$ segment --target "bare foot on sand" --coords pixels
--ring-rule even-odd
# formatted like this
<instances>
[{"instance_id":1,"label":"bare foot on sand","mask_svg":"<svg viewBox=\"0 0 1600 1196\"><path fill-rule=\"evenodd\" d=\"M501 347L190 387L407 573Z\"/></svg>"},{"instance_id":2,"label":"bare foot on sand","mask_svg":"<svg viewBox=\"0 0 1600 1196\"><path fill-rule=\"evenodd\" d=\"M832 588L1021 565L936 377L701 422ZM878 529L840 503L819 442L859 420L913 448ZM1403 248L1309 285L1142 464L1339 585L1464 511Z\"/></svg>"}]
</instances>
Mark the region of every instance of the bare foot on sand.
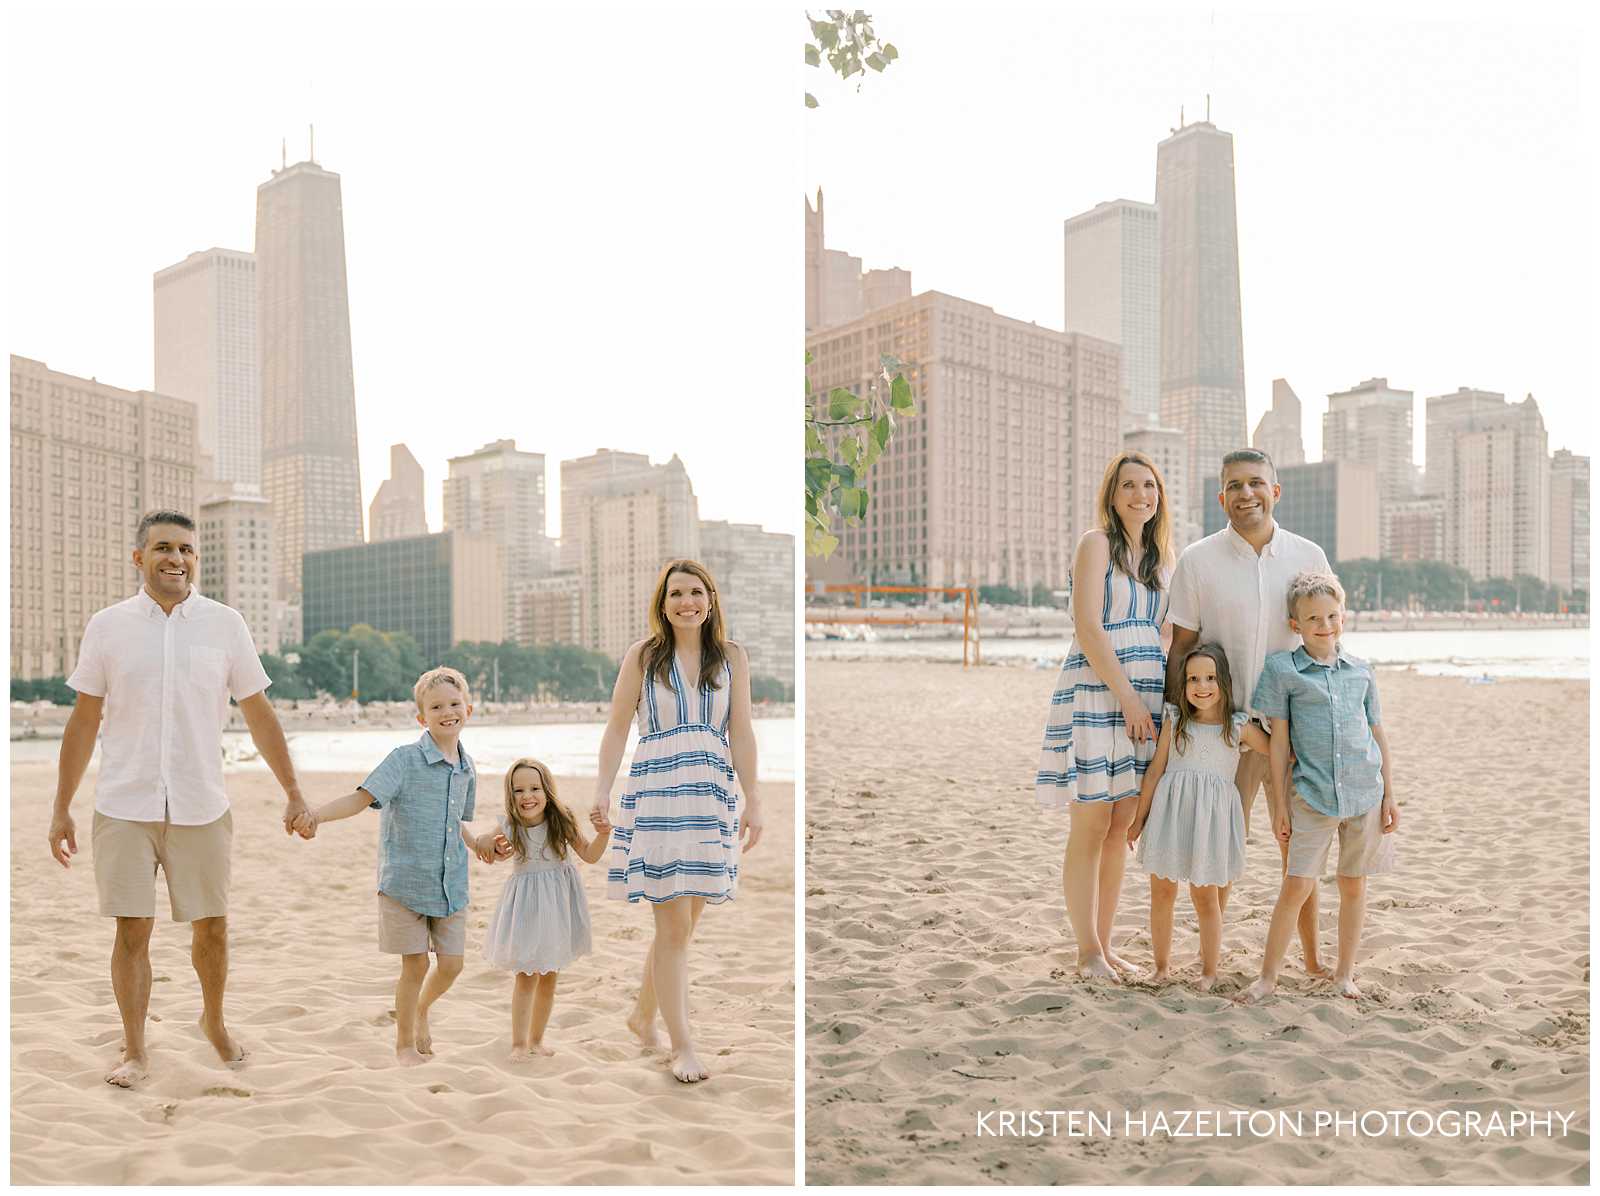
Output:
<instances>
[{"instance_id":1,"label":"bare foot on sand","mask_svg":"<svg viewBox=\"0 0 1600 1196\"><path fill-rule=\"evenodd\" d=\"M1272 995L1275 989L1275 982L1259 978L1248 987L1236 995L1234 999L1238 1004L1251 1004L1258 1003Z\"/></svg>"},{"instance_id":2,"label":"bare foot on sand","mask_svg":"<svg viewBox=\"0 0 1600 1196\"><path fill-rule=\"evenodd\" d=\"M506 1061L516 1064L528 1062L532 1057L529 1052L527 1046L520 1044L513 1044Z\"/></svg>"},{"instance_id":3,"label":"bare foot on sand","mask_svg":"<svg viewBox=\"0 0 1600 1196\"><path fill-rule=\"evenodd\" d=\"M1308 976L1315 980L1323 980L1332 979L1334 975L1332 969L1314 959L1305 963L1305 970Z\"/></svg>"},{"instance_id":4,"label":"bare foot on sand","mask_svg":"<svg viewBox=\"0 0 1600 1196\"><path fill-rule=\"evenodd\" d=\"M679 1081L686 1083L694 1083L708 1079L710 1075L699 1062L691 1046L672 1056L670 1065L672 1073Z\"/></svg>"},{"instance_id":5,"label":"bare foot on sand","mask_svg":"<svg viewBox=\"0 0 1600 1196\"><path fill-rule=\"evenodd\" d=\"M1077 974L1080 978L1105 980L1117 982L1120 978L1103 957L1097 956L1092 956L1080 962L1077 967Z\"/></svg>"},{"instance_id":6,"label":"bare foot on sand","mask_svg":"<svg viewBox=\"0 0 1600 1196\"><path fill-rule=\"evenodd\" d=\"M199 1026L225 1064L240 1064L245 1058L245 1050L228 1032L220 1019L214 1023L208 1021L202 1016Z\"/></svg>"},{"instance_id":7,"label":"bare foot on sand","mask_svg":"<svg viewBox=\"0 0 1600 1196\"><path fill-rule=\"evenodd\" d=\"M1216 975L1208 975L1202 974L1195 982L1195 987L1197 991L1204 992L1208 992L1213 988L1217 981Z\"/></svg>"},{"instance_id":8,"label":"bare foot on sand","mask_svg":"<svg viewBox=\"0 0 1600 1196\"><path fill-rule=\"evenodd\" d=\"M1136 974L1141 970L1136 966L1107 948L1104 954L1104 958L1111 967L1119 972L1127 974Z\"/></svg>"},{"instance_id":9,"label":"bare foot on sand","mask_svg":"<svg viewBox=\"0 0 1600 1196\"><path fill-rule=\"evenodd\" d=\"M419 1008L415 1017L414 1041L416 1051L423 1056L432 1056L434 1052L432 1047L431 1032L426 1011Z\"/></svg>"},{"instance_id":10,"label":"bare foot on sand","mask_svg":"<svg viewBox=\"0 0 1600 1196\"><path fill-rule=\"evenodd\" d=\"M1333 981L1336 992L1341 996L1348 999L1359 999L1363 995L1350 976L1334 976Z\"/></svg>"},{"instance_id":11,"label":"bare foot on sand","mask_svg":"<svg viewBox=\"0 0 1600 1196\"><path fill-rule=\"evenodd\" d=\"M1166 984L1170 979L1170 968L1166 966L1160 966L1153 969L1151 973L1146 979L1146 983L1157 984Z\"/></svg>"},{"instance_id":12,"label":"bare foot on sand","mask_svg":"<svg viewBox=\"0 0 1600 1196\"><path fill-rule=\"evenodd\" d=\"M107 1083L117 1087L130 1089L148 1076L148 1061L143 1057L125 1057L123 1061L105 1077Z\"/></svg>"},{"instance_id":13,"label":"bare foot on sand","mask_svg":"<svg viewBox=\"0 0 1600 1196\"><path fill-rule=\"evenodd\" d=\"M427 1057L423 1056L413 1047L397 1048L396 1057L398 1065L406 1067L414 1067L427 1062Z\"/></svg>"},{"instance_id":14,"label":"bare foot on sand","mask_svg":"<svg viewBox=\"0 0 1600 1196\"><path fill-rule=\"evenodd\" d=\"M652 1016L646 1020L636 1008L625 1023L638 1039L643 1047L650 1050L660 1050L662 1045L656 1028L656 1019Z\"/></svg>"}]
</instances>

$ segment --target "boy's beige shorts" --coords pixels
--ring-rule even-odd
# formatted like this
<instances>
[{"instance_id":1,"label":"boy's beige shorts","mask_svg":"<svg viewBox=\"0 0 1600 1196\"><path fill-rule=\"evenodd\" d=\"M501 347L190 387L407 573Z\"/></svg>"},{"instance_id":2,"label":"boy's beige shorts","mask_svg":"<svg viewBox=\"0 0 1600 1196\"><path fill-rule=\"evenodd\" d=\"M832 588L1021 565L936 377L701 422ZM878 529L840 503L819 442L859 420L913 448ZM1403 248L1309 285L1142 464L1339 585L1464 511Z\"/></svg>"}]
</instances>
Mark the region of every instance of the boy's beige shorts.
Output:
<instances>
[{"instance_id":1,"label":"boy's beige shorts","mask_svg":"<svg viewBox=\"0 0 1600 1196\"><path fill-rule=\"evenodd\" d=\"M430 948L438 955L464 955L467 908L446 917L432 917L417 913L385 893L379 892L379 950L384 953L399 954L426 954Z\"/></svg>"},{"instance_id":2,"label":"boy's beige shorts","mask_svg":"<svg viewBox=\"0 0 1600 1196\"><path fill-rule=\"evenodd\" d=\"M158 868L165 873L172 919L179 922L227 915L231 868L232 811L211 823L195 826L111 818L98 812L94 813L91 840L100 915L118 917L155 917L155 878Z\"/></svg>"},{"instance_id":3,"label":"boy's beige shorts","mask_svg":"<svg viewBox=\"0 0 1600 1196\"><path fill-rule=\"evenodd\" d=\"M1382 833L1381 801L1364 814L1342 819L1322 813L1310 807L1298 793L1290 790L1291 836L1289 844L1287 871L1292 876L1319 878L1324 874L1327 855L1336 832L1339 840L1338 875L1346 877L1362 877L1390 872L1394 866L1394 835Z\"/></svg>"}]
</instances>

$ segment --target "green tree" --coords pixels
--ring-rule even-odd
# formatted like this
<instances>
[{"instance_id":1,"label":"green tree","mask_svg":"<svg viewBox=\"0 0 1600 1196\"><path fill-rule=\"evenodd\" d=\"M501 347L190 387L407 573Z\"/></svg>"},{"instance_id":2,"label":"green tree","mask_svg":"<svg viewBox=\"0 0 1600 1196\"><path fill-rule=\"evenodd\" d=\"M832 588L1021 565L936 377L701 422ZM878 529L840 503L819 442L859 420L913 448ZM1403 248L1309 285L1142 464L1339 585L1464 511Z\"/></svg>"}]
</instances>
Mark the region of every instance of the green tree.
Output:
<instances>
[{"instance_id":1,"label":"green tree","mask_svg":"<svg viewBox=\"0 0 1600 1196\"><path fill-rule=\"evenodd\" d=\"M893 44L881 42L873 31L870 15L861 11L825 10L823 19L807 16L811 37L805 44L805 63L819 69L825 58L832 70L845 80L858 75L865 77L866 68L880 73L899 56ZM805 94L806 108L817 108L818 100L809 90Z\"/></svg>"},{"instance_id":2,"label":"green tree","mask_svg":"<svg viewBox=\"0 0 1600 1196\"><path fill-rule=\"evenodd\" d=\"M808 352L805 385L805 551L808 556L829 557L839 543L834 528L863 520L870 498L864 482L867 471L888 447L898 417L916 414L912 388L894 357L881 357L879 373L869 380L865 396L843 387L832 388L826 396L812 394ZM822 19L806 14L811 36L805 46L805 63L820 70L823 62L843 80L865 75L867 68L880 73L899 56L894 46L877 38L869 14L862 11L825 10ZM808 109L819 105L809 90L804 97Z\"/></svg>"},{"instance_id":3,"label":"green tree","mask_svg":"<svg viewBox=\"0 0 1600 1196\"><path fill-rule=\"evenodd\" d=\"M269 693L270 698L280 700L297 700L308 699L314 696L313 688L300 673L297 667L289 664L283 656L264 652L260 657L261 663L272 683Z\"/></svg>"},{"instance_id":4,"label":"green tree","mask_svg":"<svg viewBox=\"0 0 1600 1196\"><path fill-rule=\"evenodd\" d=\"M46 678L33 680L11 679L11 700L25 702L48 701L56 705L73 705L76 700L76 691L67 685L64 676Z\"/></svg>"},{"instance_id":5,"label":"green tree","mask_svg":"<svg viewBox=\"0 0 1600 1196\"><path fill-rule=\"evenodd\" d=\"M805 384L805 538L807 555L827 557L838 545L834 527L864 519L870 498L864 483L865 474L889 446L898 417L916 414L911 387L897 358L882 356L878 374L868 382L865 396L843 387L835 387L824 397L812 395L809 374Z\"/></svg>"}]
</instances>

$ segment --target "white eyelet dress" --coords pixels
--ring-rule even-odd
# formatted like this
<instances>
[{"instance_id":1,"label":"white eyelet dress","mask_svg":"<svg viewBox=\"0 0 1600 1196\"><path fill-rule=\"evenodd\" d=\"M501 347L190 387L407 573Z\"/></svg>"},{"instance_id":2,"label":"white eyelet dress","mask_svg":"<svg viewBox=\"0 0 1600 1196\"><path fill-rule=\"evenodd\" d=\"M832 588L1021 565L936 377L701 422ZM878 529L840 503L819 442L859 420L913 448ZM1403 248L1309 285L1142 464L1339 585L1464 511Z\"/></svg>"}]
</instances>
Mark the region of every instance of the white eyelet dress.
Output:
<instances>
[{"instance_id":1,"label":"white eyelet dress","mask_svg":"<svg viewBox=\"0 0 1600 1196\"><path fill-rule=\"evenodd\" d=\"M503 817L498 824L508 839L520 833L527 858L518 861L505 884L497 906L489 920L485 936L484 959L493 967L521 973L536 974L559 971L578 957L592 951L590 914L574 857L575 847L569 844L566 859L557 859L548 845L547 824L514 827Z\"/></svg>"},{"instance_id":2,"label":"white eyelet dress","mask_svg":"<svg viewBox=\"0 0 1600 1196\"><path fill-rule=\"evenodd\" d=\"M658 903L689 895L719 904L735 897L738 874L738 798L728 739L731 704L731 666L724 661L718 688L686 687L678 660L673 657L670 687L652 673L646 675L637 707L638 742L610 844L607 893L611 898Z\"/></svg>"},{"instance_id":3,"label":"white eyelet dress","mask_svg":"<svg viewBox=\"0 0 1600 1196\"><path fill-rule=\"evenodd\" d=\"M1155 737L1135 746L1126 731L1120 705L1074 641L1061 667L1051 703L1035 785L1036 798L1044 809L1068 810L1074 802L1116 801L1138 794L1144 774L1155 751ZM1071 602L1100 600L1101 620L1124 674L1151 713L1154 731L1160 735L1166 662L1160 643L1160 627L1166 616L1169 595L1165 589L1152 589L1109 564L1098 594L1091 581L1081 592L1075 584Z\"/></svg>"},{"instance_id":4,"label":"white eyelet dress","mask_svg":"<svg viewBox=\"0 0 1600 1196\"><path fill-rule=\"evenodd\" d=\"M1186 728L1189 742L1182 751L1175 738L1138 844L1137 863L1143 870L1166 879L1201 886L1230 884L1242 875L1245 867L1244 815L1234 778L1243 746L1240 731L1248 715L1240 711L1232 717L1236 743L1231 747L1223 738L1221 724L1207 725L1190 722ZM1165 707L1165 717L1176 727L1178 709L1170 704Z\"/></svg>"}]
</instances>

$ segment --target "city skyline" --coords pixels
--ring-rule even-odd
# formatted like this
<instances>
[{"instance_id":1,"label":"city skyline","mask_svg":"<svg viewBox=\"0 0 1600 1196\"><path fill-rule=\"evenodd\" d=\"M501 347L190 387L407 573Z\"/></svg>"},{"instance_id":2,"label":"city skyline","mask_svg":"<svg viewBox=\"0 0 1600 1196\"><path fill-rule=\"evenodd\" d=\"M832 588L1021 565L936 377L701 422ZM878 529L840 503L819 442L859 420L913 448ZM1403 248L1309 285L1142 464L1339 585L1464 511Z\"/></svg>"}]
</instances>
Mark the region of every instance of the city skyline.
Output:
<instances>
[{"instance_id":1,"label":"city skyline","mask_svg":"<svg viewBox=\"0 0 1600 1196\"><path fill-rule=\"evenodd\" d=\"M804 190L828 195L828 242L861 257L864 269L909 268L922 289L960 294L1010 317L1061 330L1061 222L1112 199L1154 200L1155 146L1180 126L1209 120L1234 136L1248 424L1253 428L1271 404L1273 378L1286 378L1302 398L1307 459L1318 459L1326 398L1379 375L1415 395L1413 458L1423 460L1424 400L1468 386L1536 397L1549 425L1551 447L1590 452L1587 405L1594 390L1580 262L1594 250L1584 222L1530 218L1543 196L1584 211L1590 190L1579 145L1579 26L1556 30L1454 10L1449 21L1384 13L1253 15L1219 8L1108 18L1077 12L1012 12L976 54L970 27L934 10L875 14L875 28L901 52L893 68L860 88L819 80L820 107L807 115ZM909 204L880 147L887 142L901 161L935 160L960 145L964 170L940 176ZM1049 111L1053 154L1041 154L1038 125L1018 117Z\"/></svg>"},{"instance_id":2,"label":"city skyline","mask_svg":"<svg viewBox=\"0 0 1600 1196\"><path fill-rule=\"evenodd\" d=\"M711 79L661 60L659 45L677 36L672 15L644 10L630 16L627 36L607 42L607 70L624 70L636 84L623 95L583 63L558 57L531 73L522 58L533 15L463 7L442 30L418 11L387 14L382 56L371 46L369 14L334 7L312 15L261 7L250 36L216 55L215 36L251 18L243 6L222 14L108 10L98 18L101 36L86 43L71 33L71 15L39 7L14 13L11 31L41 52L8 74L13 155L48 169L50 186L16 191L10 209L11 352L129 391L153 387L151 279L156 272L212 247L252 251L256 187L284 165L307 159L313 123L316 162L341 179L363 514L388 474L390 445L407 443L425 472L428 528L440 531L447 461L505 437L547 459L547 534L559 529L558 462L610 448L681 456L695 477L704 516L797 532L794 494L749 447L790 431L783 405L746 399L779 392L794 345L785 311L800 305L801 267L777 235L777 203L793 180L793 150L752 164L725 153L725 145L770 134L799 102L770 65L795 35L782 14L750 13L726 33L727 64ZM538 13L540 37L575 38L590 32L581 13ZM412 61L441 54L464 65L416 89ZM175 68L152 75L120 46L161 44ZM685 355L709 362L715 348L717 380L670 381ZM66 66L65 50L87 86L64 92L50 84ZM775 299L751 305L739 298L753 276ZM581 123L540 119L581 103ZM732 86L749 100L730 111L723 94ZM641 102L647 92L672 94L668 105ZM50 91L47 107L26 99ZM196 93L226 100L196 105Z\"/></svg>"}]
</instances>

